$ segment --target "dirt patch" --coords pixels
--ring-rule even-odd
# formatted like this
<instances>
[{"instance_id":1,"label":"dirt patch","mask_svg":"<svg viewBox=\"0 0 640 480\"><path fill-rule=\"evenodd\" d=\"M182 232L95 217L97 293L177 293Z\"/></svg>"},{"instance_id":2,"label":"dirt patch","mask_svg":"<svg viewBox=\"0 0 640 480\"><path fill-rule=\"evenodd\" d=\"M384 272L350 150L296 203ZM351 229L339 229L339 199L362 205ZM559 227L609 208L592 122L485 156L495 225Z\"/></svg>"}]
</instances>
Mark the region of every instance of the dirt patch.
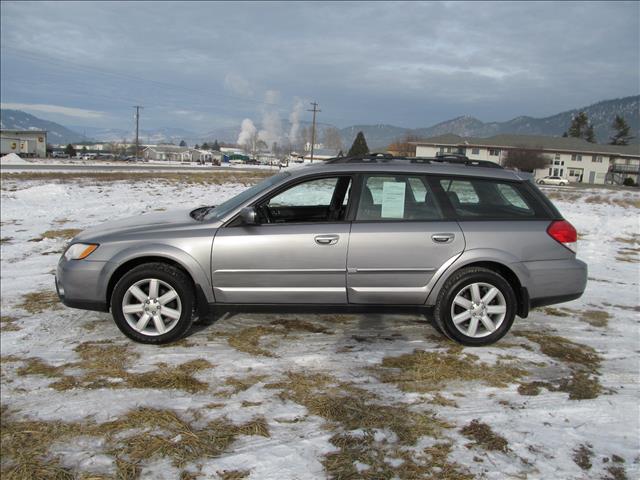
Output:
<instances>
[{"instance_id":1,"label":"dirt patch","mask_svg":"<svg viewBox=\"0 0 640 480\"><path fill-rule=\"evenodd\" d=\"M412 353L394 357L387 357L383 359L381 365L372 369L373 373L383 382L396 384L402 391L417 392L427 392L442 388L448 383L456 381L478 381L492 386L503 387L514 382L527 373L521 369L499 360L494 366L478 361L478 357L471 354L462 354L462 350L458 347L453 347L445 352L416 350Z\"/></svg>"},{"instance_id":2,"label":"dirt patch","mask_svg":"<svg viewBox=\"0 0 640 480\"><path fill-rule=\"evenodd\" d=\"M474 441L470 446L476 446L491 451L499 451L505 453L510 451L507 440L503 437L492 430L490 426L475 419L459 431L466 437Z\"/></svg>"},{"instance_id":3,"label":"dirt patch","mask_svg":"<svg viewBox=\"0 0 640 480\"><path fill-rule=\"evenodd\" d=\"M41 291L31 292L22 296L22 301L16 307L21 308L32 314L37 314L48 310L52 310L61 308L60 300L55 292L48 290L43 290Z\"/></svg>"}]
</instances>

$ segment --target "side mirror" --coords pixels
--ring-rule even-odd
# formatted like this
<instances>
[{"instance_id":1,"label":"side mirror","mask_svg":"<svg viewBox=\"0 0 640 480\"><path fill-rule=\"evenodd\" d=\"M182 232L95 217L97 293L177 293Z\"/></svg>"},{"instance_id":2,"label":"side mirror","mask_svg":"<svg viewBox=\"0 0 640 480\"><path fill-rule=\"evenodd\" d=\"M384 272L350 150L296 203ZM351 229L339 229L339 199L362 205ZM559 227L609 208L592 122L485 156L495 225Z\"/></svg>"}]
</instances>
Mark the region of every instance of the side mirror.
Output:
<instances>
[{"instance_id":1,"label":"side mirror","mask_svg":"<svg viewBox=\"0 0 640 480\"><path fill-rule=\"evenodd\" d=\"M257 215L256 210L252 207L244 207L240 212L240 217L243 223L247 225L254 225L258 224Z\"/></svg>"}]
</instances>

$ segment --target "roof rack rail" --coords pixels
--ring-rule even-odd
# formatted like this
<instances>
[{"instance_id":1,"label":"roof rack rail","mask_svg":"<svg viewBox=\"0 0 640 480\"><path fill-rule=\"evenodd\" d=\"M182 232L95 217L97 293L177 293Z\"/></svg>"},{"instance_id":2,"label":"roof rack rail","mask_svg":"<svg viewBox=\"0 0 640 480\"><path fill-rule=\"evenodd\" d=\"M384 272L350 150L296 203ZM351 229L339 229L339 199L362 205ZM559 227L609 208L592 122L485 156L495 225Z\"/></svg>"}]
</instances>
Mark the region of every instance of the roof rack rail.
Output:
<instances>
[{"instance_id":1,"label":"roof rack rail","mask_svg":"<svg viewBox=\"0 0 640 480\"><path fill-rule=\"evenodd\" d=\"M482 160L473 160L461 154L449 154L439 155L435 157L412 157L396 156L386 153L372 153L364 156L336 157L324 161L328 164L351 163L386 163L392 161L405 161L416 164L422 164L445 163L456 165L472 166L494 168L498 168L502 169L503 167L494 162Z\"/></svg>"}]
</instances>

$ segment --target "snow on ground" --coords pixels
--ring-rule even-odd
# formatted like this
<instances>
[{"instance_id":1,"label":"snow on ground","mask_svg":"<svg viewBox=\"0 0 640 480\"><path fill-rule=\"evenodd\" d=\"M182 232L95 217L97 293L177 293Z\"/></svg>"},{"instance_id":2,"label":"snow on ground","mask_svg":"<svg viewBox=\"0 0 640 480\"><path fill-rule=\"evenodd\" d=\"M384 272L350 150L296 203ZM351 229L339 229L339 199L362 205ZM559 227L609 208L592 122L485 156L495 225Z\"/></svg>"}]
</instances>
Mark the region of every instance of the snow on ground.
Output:
<instances>
[{"instance_id":1,"label":"snow on ground","mask_svg":"<svg viewBox=\"0 0 640 480\"><path fill-rule=\"evenodd\" d=\"M107 182L67 181L63 183L3 180L1 195L2 404L10 421L39 420L45 425L55 420L88 424L121 420L140 407L171 410L183 419L193 419L192 429L169 437L156 452L143 457L131 478L177 478L182 471L205 478L299 479L326 478L346 467L352 478L513 478L546 479L636 478L640 476L638 399L639 395L639 352L640 258L639 191L598 189L545 189L581 234L578 256L589 264L589 283L584 296L575 302L532 312L528 319L517 319L512 332L494 347L459 349L444 340L421 316L393 314L332 315L226 314L212 323L196 326L187 340L168 347L138 346L121 335L107 314L70 309L28 293L53 291L53 271L66 239L54 237L66 229L79 229L120 217L171 208L217 203L246 188L238 184L211 185L168 183L163 181ZM131 430L112 436L84 435L61 437L42 453L62 469L115 476L116 468L111 442L125 459L137 453L124 441L136 432ZM179 446L207 422L225 419L237 426L264 419L266 431L242 429L217 454L194 454L183 463L177 460ZM195 387L170 388L161 381L148 386L132 383L148 372L170 369L201 358L212 365L194 369ZM443 359L405 373L427 379L417 388L418 383L396 381L397 371L381 363L417 351ZM397 422L435 412L434 432L405 441ZM460 361L463 375L471 371L496 373L519 367L526 373L506 375L502 384L472 374L466 381L438 376ZM562 387L562 382L584 367L598 388L585 393ZM109 348L119 349L130 361L123 368L116 365L94 366L95 357L81 355L85 347L109 360ZM362 439L355 446L337 441L334 434L343 432ZM448 445L444 459L434 456L433 445ZM474 436L473 419L490 428ZM547 349L560 337L580 345L559 343L560 349ZM387 426L376 413L393 411ZM562 358L566 350L574 348L578 357ZM62 381L76 378L70 388L56 386ZM146 432L148 441L167 425ZM11 467L11 459L3 454L3 470ZM424 470L409 469L414 459ZM303 387L317 389L305 397ZM343 408L339 400L352 396Z\"/></svg>"},{"instance_id":2,"label":"snow on ground","mask_svg":"<svg viewBox=\"0 0 640 480\"><path fill-rule=\"evenodd\" d=\"M30 165L31 163L23 159L18 155L14 153L11 153L0 157L0 165Z\"/></svg>"}]
</instances>

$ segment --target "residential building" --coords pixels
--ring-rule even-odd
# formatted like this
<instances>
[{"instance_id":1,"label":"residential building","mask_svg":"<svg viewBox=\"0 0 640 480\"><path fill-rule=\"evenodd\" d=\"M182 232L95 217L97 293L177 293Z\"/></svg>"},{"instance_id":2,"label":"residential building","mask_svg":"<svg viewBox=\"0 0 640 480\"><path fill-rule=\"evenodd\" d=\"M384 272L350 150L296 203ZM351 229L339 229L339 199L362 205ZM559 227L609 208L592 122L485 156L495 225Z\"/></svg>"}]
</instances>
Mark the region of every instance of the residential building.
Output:
<instances>
[{"instance_id":1,"label":"residential building","mask_svg":"<svg viewBox=\"0 0 640 480\"><path fill-rule=\"evenodd\" d=\"M25 157L46 158L47 134L47 130L24 130L0 129L0 155L5 155L10 153L14 153L20 156Z\"/></svg>"},{"instance_id":2,"label":"residential building","mask_svg":"<svg viewBox=\"0 0 640 480\"><path fill-rule=\"evenodd\" d=\"M575 138L507 134L484 138L462 137L451 133L414 142L416 146L416 157L431 157L440 154L453 153L464 154L470 159L491 161L503 165L510 150L526 148L541 151L549 160L548 166L535 172L535 177L540 178L548 175L561 176L572 182L597 184L612 183L620 183L630 175L637 183L640 164L640 145L617 146L594 144Z\"/></svg>"}]
</instances>

